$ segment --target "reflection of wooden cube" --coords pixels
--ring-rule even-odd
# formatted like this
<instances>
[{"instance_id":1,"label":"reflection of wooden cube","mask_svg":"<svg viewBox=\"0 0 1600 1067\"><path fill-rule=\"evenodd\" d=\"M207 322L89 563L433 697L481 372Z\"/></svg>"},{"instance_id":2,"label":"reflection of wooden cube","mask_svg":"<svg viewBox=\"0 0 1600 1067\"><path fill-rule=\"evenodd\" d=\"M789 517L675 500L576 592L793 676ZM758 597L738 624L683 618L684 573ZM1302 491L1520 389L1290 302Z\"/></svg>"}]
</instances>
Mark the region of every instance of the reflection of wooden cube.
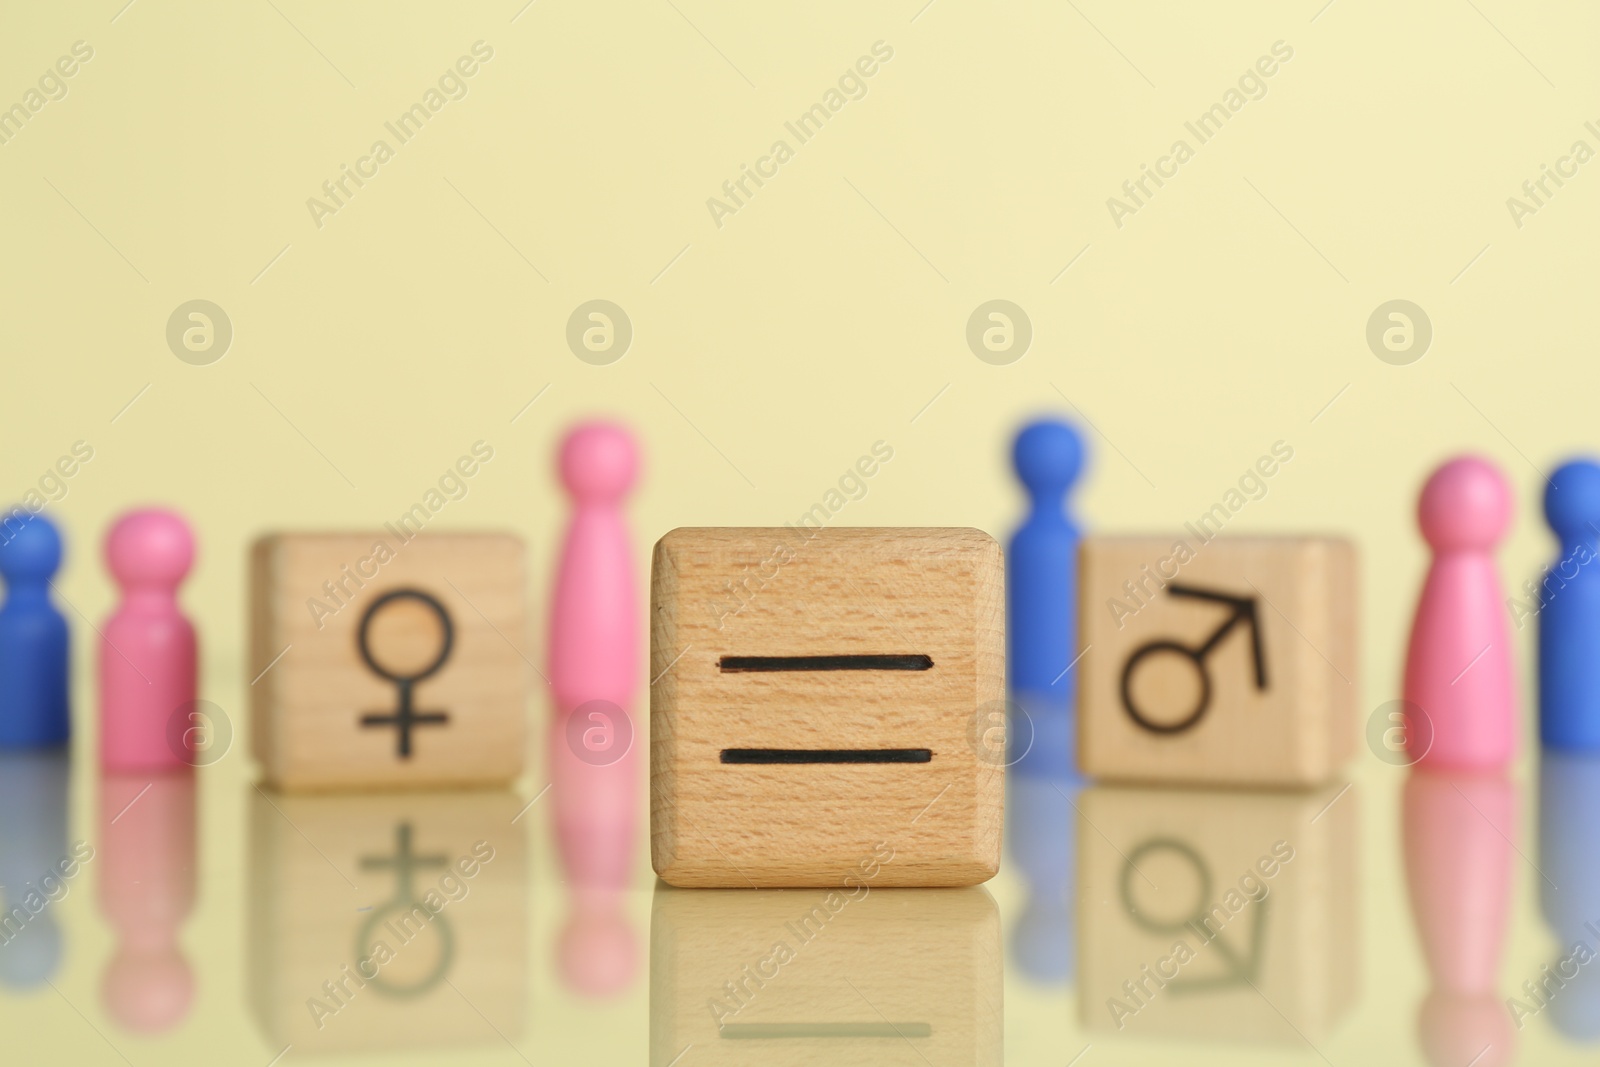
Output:
<instances>
[{"instance_id":1,"label":"reflection of wooden cube","mask_svg":"<svg viewBox=\"0 0 1600 1067\"><path fill-rule=\"evenodd\" d=\"M998 911L982 888L906 890L880 889L864 884L855 889L689 891L657 887L651 919L650 1064L660 1067L676 1063L690 1044L694 1064L761 1064L765 1067L822 1063L852 1065L1000 1064L1002 1060L1002 960Z\"/></svg>"},{"instance_id":2,"label":"reflection of wooden cube","mask_svg":"<svg viewBox=\"0 0 1600 1067\"><path fill-rule=\"evenodd\" d=\"M269 780L280 788L321 790L508 783L520 775L524 763L528 664L521 649L525 616L522 542L513 536L484 534L415 534L407 541L391 526L373 534L277 535L257 541L253 555L252 655L253 749Z\"/></svg>"},{"instance_id":3,"label":"reflection of wooden cube","mask_svg":"<svg viewBox=\"0 0 1600 1067\"><path fill-rule=\"evenodd\" d=\"M1087 538L1081 546L1080 627L1087 650L1079 667L1079 752L1084 772L1101 779L1303 785L1327 781L1353 753L1356 742L1356 568L1354 548L1346 541L1306 537L1198 539L1191 529L1181 538L1141 537Z\"/></svg>"},{"instance_id":4,"label":"reflection of wooden cube","mask_svg":"<svg viewBox=\"0 0 1600 1067\"><path fill-rule=\"evenodd\" d=\"M1003 571L998 544L981 531L957 529L782 529L676 529L656 544L653 568L652 697L652 852L655 869L670 884L686 886L839 885L878 842L891 842L897 857L879 876L878 885L971 885L993 876L999 859L1004 768L975 726L991 727L1003 699Z\"/></svg>"},{"instance_id":5,"label":"reflection of wooden cube","mask_svg":"<svg viewBox=\"0 0 1600 1067\"><path fill-rule=\"evenodd\" d=\"M1079 796L1079 1010L1085 1027L1133 1036L1197 1037L1300 1044L1320 1042L1354 1000L1358 973L1358 799L1353 788L1340 784L1309 792L1213 791L1093 787Z\"/></svg>"},{"instance_id":6,"label":"reflection of wooden cube","mask_svg":"<svg viewBox=\"0 0 1600 1067\"><path fill-rule=\"evenodd\" d=\"M511 822L525 802L509 792L413 792L352 797L251 793L249 857L249 995L258 1022L275 1046L292 1043L297 1055L480 1043L498 1046L521 1032L526 993L527 860L523 826Z\"/></svg>"}]
</instances>

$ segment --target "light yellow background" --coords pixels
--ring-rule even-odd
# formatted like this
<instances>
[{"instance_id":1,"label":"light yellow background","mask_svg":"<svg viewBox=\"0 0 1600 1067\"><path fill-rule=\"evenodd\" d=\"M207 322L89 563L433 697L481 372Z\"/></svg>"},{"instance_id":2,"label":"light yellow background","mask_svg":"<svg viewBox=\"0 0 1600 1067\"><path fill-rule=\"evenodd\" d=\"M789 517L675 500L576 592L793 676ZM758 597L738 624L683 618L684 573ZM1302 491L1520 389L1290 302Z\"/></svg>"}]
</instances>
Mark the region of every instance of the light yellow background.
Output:
<instances>
[{"instance_id":1,"label":"light yellow background","mask_svg":"<svg viewBox=\"0 0 1600 1067\"><path fill-rule=\"evenodd\" d=\"M1327 529L1357 538L1364 566L1364 710L1393 698L1412 600L1427 560L1411 521L1416 487L1434 463L1463 448L1493 456L1516 485L1519 515L1502 557L1517 586L1552 550L1537 509L1542 470L1598 443L1592 321L1600 163L1588 164L1518 229L1505 202L1600 120L1599 11L1577 0L1175 4L739 4L689 0L422 5L115 1L9 7L0 23L0 106L17 100L79 39L95 54L0 152L0 350L0 496L19 498L79 439L95 451L50 509L70 547L58 587L72 617L78 673L73 835L93 829L93 630L113 604L97 546L108 521L129 505L168 502L194 519L201 558L184 594L205 648L203 692L244 726L245 545L263 529L372 527L405 511L478 439L496 452L438 526L511 528L530 541L536 660L564 503L551 474L552 445L575 418L603 412L629 421L645 446L645 478L630 506L642 578L653 539L676 525L777 524L798 518L880 439L895 454L837 523L979 526L1003 537L1020 513L1005 453L1024 416L1057 411L1085 428L1092 459L1074 507L1092 529L1169 528L1206 510L1278 439L1296 455L1233 524L1240 531ZM63 905L69 950L53 991L0 1001L0 1021L20 1062L262 1062L274 1056L243 1010L240 828L251 770L243 745L202 777L202 897L184 938L200 991L186 1026L159 1041L117 1033L99 1011L96 983L111 940L85 884ZM1395 772L1362 754L1365 970L1360 1006L1320 1051L1333 1063L1415 1058L1414 1010L1427 984L1400 881ZM544 824L538 825L526 1058L639 1062L645 1054L647 981L602 1006L573 998L549 962L563 906ZM494 58L334 216L316 226L305 204L480 39ZM881 39L894 58L735 215L715 225L705 203ZM1281 39L1294 58L1121 229L1105 204ZM1085 1044L1068 990L1007 981L1010 1061L1062 1063ZM1396 297L1417 302L1433 321L1432 348L1410 367L1380 363L1364 341L1372 309ZM997 297L1025 308L1035 335L1026 356L1006 367L980 362L963 336L974 307ZM566 347L567 316L595 297L625 308L635 339L619 363L591 367ZM164 339L172 310L197 297L225 308L236 336L211 366L181 363ZM1521 865L1504 978L1508 995L1553 947L1532 908L1538 873ZM1578 1056L1537 1020L1519 1037L1526 1062ZM1179 1048L1106 1040L1079 1062L1112 1063ZM631 910L644 945L650 882L642 876ZM992 888L1007 915L1021 891L1009 870ZM1191 1061L1240 1062L1240 1049L1184 1051ZM492 1044L455 1062L520 1062Z\"/></svg>"}]
</instances>

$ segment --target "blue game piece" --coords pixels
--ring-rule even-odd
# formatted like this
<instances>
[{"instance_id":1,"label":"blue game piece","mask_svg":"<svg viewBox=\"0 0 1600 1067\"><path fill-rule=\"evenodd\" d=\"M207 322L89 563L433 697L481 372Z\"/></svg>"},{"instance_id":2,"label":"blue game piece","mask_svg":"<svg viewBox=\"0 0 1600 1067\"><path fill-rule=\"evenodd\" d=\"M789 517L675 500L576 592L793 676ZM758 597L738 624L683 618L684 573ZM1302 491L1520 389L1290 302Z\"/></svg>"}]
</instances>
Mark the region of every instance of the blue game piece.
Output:
<instances>
[{"instance_id":1,"label":"blue game piece","mask_svg":"<svg viewBox=\"0 0 1600 1067\"><path fill-rule=\"evenodd\" d=\"M1539 881L1541 911L1557 943L1541 960L1550 967L1530 976L1534 992L1547 1001L1553 1023L1566 1037L1586 1041L1600 1040L1600 958L1581 964L1572 950L1581 943L1593 954L1600 954L1600 851L1594 847L1594 829L1600 818L1600 754L1546 750L1542 753L1540 771L1538 867L1543 876ZM1508 990L1530 1008L1538 1006L1538 1000L1524 988Z\"/></svg>"},{"instance_id":2,"label":"blue game piece","mask_svg":"<svg viewBox=\"0 0 1600 1067\"><path fill-rule=\"evenodd\" d=\"M1013 751L1013 763L1018 772L1069 775L1076 772L1071 743L1077 649L1077 565L1079 530L1066 511L1066 495L1081 472L1085 451L1078 432L1062 421L1046 419L1028 424L1017 436L1013 450L1013 465L1030 498L1030 513L1011 538L1007 551L1008 645L1007 677L1015 698L1024 705L1039 704L1040 712L1030 710L1031 730L1012 730L1013 741L1019 748L1025 740L1029 746L1025 752Z\"/></svg>"},{"instance_id":3,"label":"blue game piece","mask_svg":"<svg viewBox=\"0 0 1600 1067\"><path fill-rule=\"evenodd\" d=\"M1586 458L1565 463L1550 476L1544 500L1547 521L1560 540L1559 555L1524 610L1538 610L1540 731L1544 745L1571 750L1600 751L1600 464Z\"/></svg>"},{"instance_id":4,"label":"blue game piece","mask_svg":"<svg viewBox=\"0 0 1600 1067\"><path fill-rule=\"evenodd\" d=\"M61 564L62 544L55 526L48 520L18 508L0 522L0 573L6 581L6 598L0 609L0 748L18 748L61 744L68 740L68 629L65 619L50 601L49 581Z\"/></svg>"}]
</instances>

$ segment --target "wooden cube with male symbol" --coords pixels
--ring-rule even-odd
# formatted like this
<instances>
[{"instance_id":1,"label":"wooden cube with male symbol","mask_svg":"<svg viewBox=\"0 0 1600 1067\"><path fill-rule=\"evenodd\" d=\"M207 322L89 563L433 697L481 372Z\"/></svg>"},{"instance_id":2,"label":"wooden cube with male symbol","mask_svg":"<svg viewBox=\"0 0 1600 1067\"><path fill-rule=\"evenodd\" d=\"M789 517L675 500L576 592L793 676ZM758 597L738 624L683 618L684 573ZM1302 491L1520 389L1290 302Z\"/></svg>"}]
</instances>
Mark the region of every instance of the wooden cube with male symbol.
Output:
<instances>
[{"instance_id":1,"label":"wooden cube with male symbol","mask_svg":"<svg viewBox=\"0 0 1600 1067\"><path fill-rule=\"evenodd\" d=\"M1085 644L1077 670L1080 765L1091 778L1271 785L1308 785L1326 781L1355 749L1357 574L1354 548L1344 540L1314 537L1212 537L1202 540L1191 527L1172 537L1090 537L1080 546L1080 640Z\"/></svg>"}]
</instances>

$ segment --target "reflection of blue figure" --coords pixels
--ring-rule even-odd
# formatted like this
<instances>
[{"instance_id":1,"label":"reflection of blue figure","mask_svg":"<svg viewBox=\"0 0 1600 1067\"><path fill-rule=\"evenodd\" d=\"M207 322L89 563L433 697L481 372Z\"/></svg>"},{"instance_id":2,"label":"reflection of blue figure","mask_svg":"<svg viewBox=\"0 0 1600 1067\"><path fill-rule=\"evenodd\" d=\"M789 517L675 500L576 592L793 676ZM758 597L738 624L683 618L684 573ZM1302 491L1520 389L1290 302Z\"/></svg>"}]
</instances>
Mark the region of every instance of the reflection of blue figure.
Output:
<instances>
[{"instance_id":1,"label":"reflection of blue figure","mask_svg":"<svg viewBox=\"0 0 1600 1067\"><path fill-rule=\"evenodd\" d=\"M68 628L65 620L49 599L49 581L61 564L62 544L55 526L41 515L30 515L18 509L0 521L0 572L6 580L7 596L0 610L0 729L0 747L11 748L54 745L66 742L68 735Z\"/></svg>"},{"instance_id":2,"label":"reflection of blue figure","mask_svg":"<svg viewBox=\"0 0 1600 1067\"><path fill-rule=\"evenodd\" d=\"M1559 553L1537 592L1543 604L1538 617L1539 631L1540 728L1543 744L1563 749L1600 751L1600 465L1590 460L1576 460L1559 467L1550 477L1544 500L1547 521L1561 542Z\"/></svg>"},{"instance_id":3,"label":"reflection of blue figure","mask_svg":"<svg viewBox=\"0 0 1600 1067\"><path fill-rule=\"evenodd\" d=\"M1031 737L1014 730L1012 760L1018 771L1066 775L1075 769L1070 742L1075 702L1077 579L1079 529L1066 512L1066 495L1080 474L1085 454L1077 431L1059 420L1040 420L1026 426L1017 436L1013 450L1013 465L1031 500L1028 516L1012 537L1007 550L1008 647L1007 676L1013 692L1047 695L1050 717L1033 715Z\"/></svg>"},{"instance_id":4,"label":"reflection of blue figure","mask_svg":"<svg viewBox=\"0 0 1600 1067\"><path fill-rule=\"evenodd\" d=\"M1071 776L1014 775L1009 777L1006 821L1010 856L1028 885L1028 897L1013 933L1011 955L1024 975L1041 984L1052 985L1068 982L1075 969L1076 830L1077 816L1074 805L1083 783Z\"/></svg>"},{"instance_id":5,"label":"reflection of blue figure","mask_svg":"<svg viewBox=\"0 0 1600 1067\"><path fill-rule=\"evenodd\" d=\"M47 874L63 882L55 865L67 855L66 826L69 759L65 748L32 752L0 752L0 887L0 984L13 989L30 989L41 986L55 974L62 956L62 934L55 917L56 902L45 903L35 915L22 902L35 889L40 902L50 899L41 883Z\"/></svg>"},{"instance_id":6,"label":"reflection of blue figure","mask_svg":"<svg viewBox=\"0 0 1600 1067\"><path fill-rule=\"evenodd\" d=\"M1600 849L1595 848L1594 829L1600 818L1600 754L1565 753L1546 749L1542 755L1540 771L1539 836L1538 864L1545 877L1540 880L1541 912L1560 944L1556 959L1569 956L1577 943L1583 942L1596 957L1578 969L1578 975L1554 992L1547 1009L1556 1027L1569 1038L1587 1041L1600 1040Z\"/></svg>"}]
</instances>

